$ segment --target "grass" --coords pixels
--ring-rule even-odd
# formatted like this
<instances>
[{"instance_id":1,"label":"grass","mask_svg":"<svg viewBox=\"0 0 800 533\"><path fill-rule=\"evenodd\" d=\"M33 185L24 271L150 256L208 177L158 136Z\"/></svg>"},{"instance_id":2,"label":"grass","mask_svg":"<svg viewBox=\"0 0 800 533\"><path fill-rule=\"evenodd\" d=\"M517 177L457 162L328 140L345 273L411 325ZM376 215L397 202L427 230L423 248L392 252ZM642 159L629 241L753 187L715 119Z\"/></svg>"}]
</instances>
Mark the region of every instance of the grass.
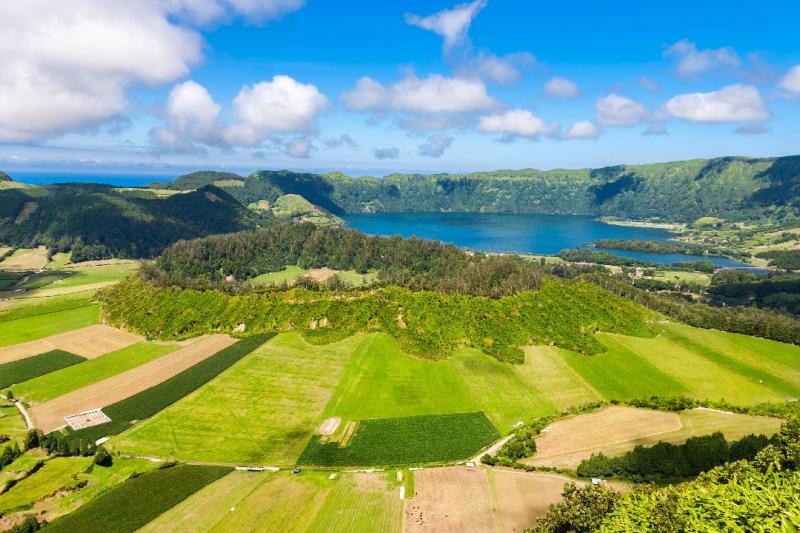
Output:
<instances>
[{"instance_id":1,"label":"grass","mask_svg":"<svg viewBox=\"0 0 800 533\"><path fill-rule=\"evenodd\" d=\"M340 473L331 481L327 472L304 472L298 476L286 472L266 473L233 472L194 494L141 529L142 533L164 531L196 533L214 531L376 531L397 532L401 530L403 502L398 497L397 488L387 473L361 474Z\"/></svg>"},{"instance_id":2,"label":"grass","mask_svg":"<svg viewBox=\"0 0 800 533\"><path fill-rule=\"evenodd\" d=\"M57 270L62 268L69 264L71 259L71 252L58 252L53 254L49 262L45 268L49 270Z\"/></svg>"},{"instance_id":3,"label":"grass","mask_svg":"<svg viewBox=\"0 0 800 533\"><path fill-rule=\"evenodd\" d=\"M263 274L247 280L247 283L251 285L279 285L285 282L289 282L307 274L308 270L300 268L299 266L291 265L280 271Z\"/></svg>"},{"instance_id":4,"label":"grass","mask_svg":"<svg viewBox=\"0 0 800 533\"><path fill-rule=\"evenodd\" d=\"M12 389L15 397L24 399L29 402L41 403L131 369L174 351L178 345L159 344L142 342L79 364L24 381L15 381L16 385Z\"/></svg>"},{"instance_id":5,"label":"grass","mask_svg":"<svg viewBox=\"0 0 800 533\"><path fill-rule=\"evenodd\" d=\"M7 311L0 313L0 322L6 322L19 319L39 316L40 317L61 311L65 311L93 305L85 295L65 295L61 296L48 297L42 300L32 299L26 299L15 301L16 305Z\"/></svg>"},{"instance_id":6,"label":"grass","mask_svg":"<svg viewBox=\"0 0 800 533\"><path fill-rule=\"evenodd\" d=\"M73 512L51 523L48 527L48 531L57 532L61 531L68 532L79 531L87 533L113 531L118 533L135 531L200 489L229 473L230 469L226 467L179 465L159 470L131 479L107 492Z\"/></svg>"},{"instance_id":7,"label":"grass","mask_svg":"<svg viewBox=\"0 0 800 533\"><path fill-rule=\"evenodd\" d=\"M467 458L499 438L499 433L483 412L364 420L359 422L355 433L346 446L341 446L339 442L321 442L321 437L315 434L298 460L298 464L326 466L368 466L418 464L449 461Z\"/></svg>"},{"instance_id":8,"label":"grass","mask_svg":"<svg viewBox=\"0 0 800 533\"><path fill-rule=\"evenodd\" d=\"M27 432L27 427L22 416L16 406L6 400L0 399L0 435L5 435L11 437L15 440L20 440Z\"/></svg>"},{"instance_id":9,"label":"grass","mask_svg":"<svg viewBox=\"0 0 800 533\"><path fill-rule=\"evenodd\" d=\"M674 282L682 282L695 283L704 286L709 286L712 277L708 274L699 272L681 271L656 271L652 277L658 279Z\"/></svg>"},{"instance_id":10,"label":"grass","mask_svg":"<svg viewBox=\"0 0 800 533\"><path fill-rule=\"evenodd\" d=\"M13 320L0 321L0 346L6 346L34 340L56 334L97 324L100 320L100 305L89 305L80 307L20 318Z\"/></svg>"},{"instance_id":11,"label":"grass","mask_svg":"<svg viewBox=\"0 0 800 533\"><path fill-rule=\"evenodd\" d=\"M65 268L63 271L71 273L68 277L61 281L54 284L53 287L67 288L104 282L114 282L123 280L138 270L139 266L139 262L130 262L126 263L117 263L108 265L89 267L84 267L78 266Z\"/></svg>"},{"instance_id":12,"label":"grass","mask_svg":"<svg viewBox=\"0 0 800 533\"><path fill-rule=\"evenodd\" d=\"M25 381L58 371L80 363L86 361L86 359L77 355L61 350L53 350L53 351L4 364L0 364L0 388L4 388L16 383L21 383Z\"/></svg>"},{"instance_id":13,"label":"grass","mask_svg":"<svg viewBox=\"0 0 800 533\"><path fill-rule=\"evenodd\" d=\"M203 385L266 341L272 335L265 334L247 337L209 357L184 371L157 385L102 409L113 421L104 424L80 430L76 433L87 438L95 439L116 434L128 428L132 422L148 418L169 406Z\"/></svg>"},{"instance_id":14,"label":"grass","mask_svg":"<svg viewBox=\"0 0 800 533\"><path fill-rule=\"evenodd\" d=\"M340 376L348 355L358 341L357 336L332 345L312 347L296 335L284 335L268 342L198 390L174 405L114 440L114 448L130 453L176 457L186 460L292 465L313 432ZM114 419L113 409L106 413Z\"/></svg>"},{"instance_id":15,"label":"grass","mask_svg":"<svg viewBox=\"0 0 800 533\"><path fill-rule=\"evenodd\" d=\"M78 473L84 470L91 462L90 458L59 457L47 461L44 466L34 474L19 482L8 491L0 496L0 512L5 513L12 510L25 508L30 506L37 501L61 489L72 485L76 482Z\"/></svg>"}]
</instances>

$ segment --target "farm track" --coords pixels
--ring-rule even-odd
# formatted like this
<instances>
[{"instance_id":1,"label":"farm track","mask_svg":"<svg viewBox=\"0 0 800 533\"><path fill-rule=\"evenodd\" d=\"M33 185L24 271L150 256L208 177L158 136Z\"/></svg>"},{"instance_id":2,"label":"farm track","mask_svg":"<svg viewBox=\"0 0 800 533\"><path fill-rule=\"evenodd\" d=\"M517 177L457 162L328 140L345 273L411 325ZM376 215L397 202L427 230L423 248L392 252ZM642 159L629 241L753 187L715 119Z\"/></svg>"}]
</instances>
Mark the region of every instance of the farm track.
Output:
<instances>
[{"instance_id":1,"label":"farm track","mask_svg":"<svg viewBox=\"0 0 800 533\"><path fill-rule=\"evenodd\" d=\"M48 432L65 425L64 417L92 409L105 407L118 402L161 383L236 342L236 340L226 335L213 335L200 338L191 344L167 355L125 372L54 399L32 407L30 413L36 427Z\"/></svg>"},{"instance_id":2,"label":"farm track","mask_svg":"<svg viewBox=\"0 0 800 533\"><path fill-rule=\"evenodd\" d=\"M6 363L38 355L54 350L63 350L88 359L92 359L145 340L141 336L116 328L104 325L95 325L15 345L0 348L0 364Z\"/></svg>"}]
</instances>

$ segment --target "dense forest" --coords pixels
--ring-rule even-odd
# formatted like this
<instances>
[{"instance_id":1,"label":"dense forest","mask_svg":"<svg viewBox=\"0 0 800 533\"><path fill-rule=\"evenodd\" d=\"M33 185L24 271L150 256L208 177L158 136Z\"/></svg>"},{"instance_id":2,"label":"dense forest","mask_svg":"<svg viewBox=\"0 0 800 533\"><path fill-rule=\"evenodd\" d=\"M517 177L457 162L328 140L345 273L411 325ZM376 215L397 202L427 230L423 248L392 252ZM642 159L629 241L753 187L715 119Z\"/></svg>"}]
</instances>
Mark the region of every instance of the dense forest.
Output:
<instances>
[{"instance_id":1,"label":"dense forest","mask_svg":"<svg viewBox=\"0 0 800 533\"><path fill-rule=\"evenodd\" d=\"M725 248L721 248L686 242L672 241L658 241L631 239L607 239L591 242L590 246L603 249L623 250L662 254L709 255L707 256L725 256L741 258L744 257L749 257L749 254L736 251Z\"/></svg>"},{"instance_id":2,"label":"dense forest","mask_svg":"<svg viewBox=\"0 0 800 533\"><path fill-rule=\"evenodd\" d=\"M161 198L149 192L120 190L108 186L89 184L65 184L0 190L0 242L17 247L47 246L52 251L73 251L76 257L91 259L110 257L136 258L156 256L168 245L180 239L189 239L217 233L232 232L255 227L268 222L265 216L244 207L223 190L208 185L192 192Z\"/></svg>"},{"instance_id":3,"label":"dense forest","mask_svg":"<svg viewBox=\"0 0 800 533\"><path fill-rule=\"evenodd\" d=\"M597 169L563 170L502 170L491 172L434 175L394 174L381 179L369 177L353 178L340 173L322 175L284 171L259 171L245 177L225 173L201 172L180 178L168 186L177 189L189 189L208 184L220 186L246 205L261 200L272 202L283 194L300 194L313 203L335 214L384 211L534 213L600 215L639 219L660 219L679 222L691 222L702 217L711 216L734 220L750 220L769 217L785 221L796 221L800 210L800 156L758 159L734 157L642 165L622 165Z\"/></svg>"},{"instance_id":4,"label":"dense forest","mask_svg":"<svg viewBox=\"0 0 800 533\"><path fill-rule=\"evenodd\" d=\"M773 309L800 317L800 275L794 274L772 274L768 276L760 276L747 271L723 270L713 276L707 292L714 302L730 306L756 305L760 307Z\"/></svg>"}]
</instances>

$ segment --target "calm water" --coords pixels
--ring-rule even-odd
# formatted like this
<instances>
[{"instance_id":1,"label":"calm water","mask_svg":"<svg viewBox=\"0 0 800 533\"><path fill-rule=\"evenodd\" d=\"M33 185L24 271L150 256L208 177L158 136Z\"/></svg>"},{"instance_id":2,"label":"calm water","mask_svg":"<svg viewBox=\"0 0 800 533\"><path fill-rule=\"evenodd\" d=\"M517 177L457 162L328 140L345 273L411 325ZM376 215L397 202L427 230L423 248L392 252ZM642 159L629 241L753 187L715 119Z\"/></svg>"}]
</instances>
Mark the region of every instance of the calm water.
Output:
<instances>
[{"instance_id":1,"label":"calm water","mask_svg":"<svg viewBox=\"0 0 800 533\"><path fill-rule=\"evenodd\" d=\"M618 226L604 223L587 216L559 215L523 215L455 213L379 213L371 214L347 215L343 217L349 227L374 235L388 236L393 235L410 236L436 240L479 251L496 252L511 252L553 255L564 249L582 246L590 242L603 239L635 239L665 241L673 235L664 229ZM715 258L677 254L657 254L628 251L608 250L617 255L666 264L694 260L712 260L717 266L728 267L740 266L741 263L725 258Z\"/></svg>"},{"instance_id":2,"label":"calm water","mask_svg":"<svg viewBox=\"0 0 800 533\"><path fill-rule=\"evenodd\" d=\"M109 173L72 173L41 171L13 171L8 172L14 180L29 184L83 183L96 183L120 187L141 187L153 182L167 182L172 180L177 176Z\"/></svg>"}]
</instances>

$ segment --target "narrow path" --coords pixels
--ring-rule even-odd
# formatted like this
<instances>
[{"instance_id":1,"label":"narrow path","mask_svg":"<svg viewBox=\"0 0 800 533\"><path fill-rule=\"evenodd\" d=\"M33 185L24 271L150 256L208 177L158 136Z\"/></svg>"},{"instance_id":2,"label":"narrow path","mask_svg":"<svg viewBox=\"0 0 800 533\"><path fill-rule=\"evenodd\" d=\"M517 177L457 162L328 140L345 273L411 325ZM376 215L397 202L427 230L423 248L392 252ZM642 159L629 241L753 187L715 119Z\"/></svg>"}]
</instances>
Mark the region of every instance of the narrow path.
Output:
<instances>
[{"instance_id":1,"label":"narrow path","mask_svg":"<svg viewBox=\"0 0 800 533\"><path fill-rule=\"evenodd\" d=\"M512 433L504 437L485 450L476 455L474 458L470 459L471 462L479 463L482 456L486 454L492 455L496 454L499 449L515 435L515 433Z\"/></svg>"},{"instance_id":2,"label":"narrow path","mask_svg":"<svg viewBox=\"0 0 800 533\"><path fill-rule=\"evenodd\" d=\"M26 425L29 430L34 429L34 426L31 419L22 403L18 401L13 402L22 415L26 423Z\"/></svg>"}]
</instances>

